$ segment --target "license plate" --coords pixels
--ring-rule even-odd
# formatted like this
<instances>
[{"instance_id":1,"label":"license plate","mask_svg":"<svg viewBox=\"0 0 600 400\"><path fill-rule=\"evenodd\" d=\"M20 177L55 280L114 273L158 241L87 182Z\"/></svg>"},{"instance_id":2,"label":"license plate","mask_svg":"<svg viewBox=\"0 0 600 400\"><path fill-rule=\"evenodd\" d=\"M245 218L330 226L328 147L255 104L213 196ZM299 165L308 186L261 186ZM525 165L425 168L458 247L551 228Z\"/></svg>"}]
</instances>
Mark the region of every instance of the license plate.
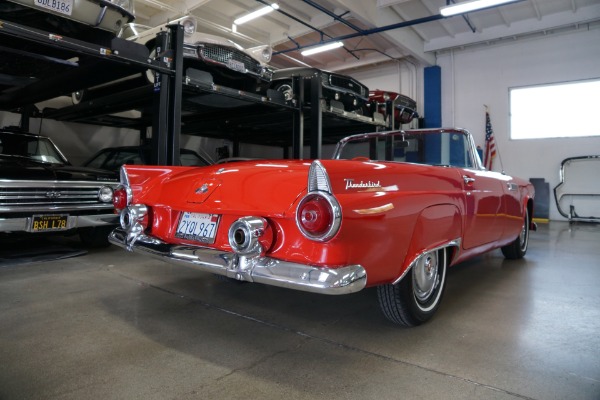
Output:
<instances>
[{"instance_id":1,"label":"license plate","mask_svg":"<svg viewBox=\"0 0 600 400\"><path fill-rule=\"evenodd\" d=\"M176 238L196 241L204 243L213 243L215 238L220 215L214 214L208 214L187 212L183 212L180 217L175 235Z\"/></svg>"},{"instance_id":2,"label":"license plate","mask_svg":"<svg viewBox=\"0 0 600 400\"><path fill-rule=\"evenodd\" d=\"M244 63L231 59L229 59L227 63L228 67L233 70L239 71L240 72L244 72L246 71Z\"/></svg>"},{"instance_id":3,"label":"license plate","mask_svg":"<svg viewBox=\"0 0 600 400\"><path fill-rule=\"evenodd\" d=\"M44 8L60 13L71 16L73 8L73 0L34 0L34 4L40 7Z\"/></svg>"},{"instance_id":4,"label":"license plate","mask_svg":"<svg viewBox=\"0 0 600 400\"><path fill-rule=\"evenodd\" d=\"M68 230L68 217L67 213L62 215L33 215L31 226L31 232L40 232L57 231Z\"/></svg>"}]
</instances>

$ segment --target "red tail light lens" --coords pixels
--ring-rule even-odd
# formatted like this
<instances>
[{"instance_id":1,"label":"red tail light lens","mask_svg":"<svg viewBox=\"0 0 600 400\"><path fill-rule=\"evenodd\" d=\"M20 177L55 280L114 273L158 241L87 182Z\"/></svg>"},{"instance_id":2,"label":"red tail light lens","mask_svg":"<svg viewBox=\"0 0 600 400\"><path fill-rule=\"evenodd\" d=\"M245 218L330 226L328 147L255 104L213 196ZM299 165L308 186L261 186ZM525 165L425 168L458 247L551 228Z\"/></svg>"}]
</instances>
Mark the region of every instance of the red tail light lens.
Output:
<instances>
[{"instance_id":1,"label":"red tail light lens","mask_svg":"<svg viewBox=\"0 0 600 400\"><path fill-rule=\"evenodd\" d=\"M313 193L307 195L300 203L297 210L296 218L297 224L304 235L310 239L318 241L326 241L332 238L338 231L341 221L341 213L339 205L333 196L323 193Z\"/></svg>"},{"instance_id":2,"label":"red tail light lens","mask_svg":"<svg viewBox=\"0 0 600 400\"><path fill-rule=\"evenodd\" d=\"M128 193L125 187L121 186L120 186L114 191L113 196L113 205L117 211L123 210L128 204Z\"/></svg>"}]
</instances>

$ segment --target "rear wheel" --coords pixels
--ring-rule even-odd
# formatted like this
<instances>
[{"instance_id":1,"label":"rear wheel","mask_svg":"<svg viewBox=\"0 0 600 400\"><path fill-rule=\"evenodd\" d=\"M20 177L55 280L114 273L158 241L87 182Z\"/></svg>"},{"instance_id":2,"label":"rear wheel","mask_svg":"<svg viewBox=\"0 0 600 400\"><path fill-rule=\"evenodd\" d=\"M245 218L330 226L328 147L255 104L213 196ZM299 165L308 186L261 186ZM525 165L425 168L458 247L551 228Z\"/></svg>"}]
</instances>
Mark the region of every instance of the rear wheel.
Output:
<instances>
[{"instance_id":1,"label":"rear wheel","mask_svg":"<svg viewBox=\"0 0 600 400\"><path fill-rule=\"evenodd\" d=\"M419 325L431 318L439 306L444 291L446 274L449 257L447 249L440 249L423 254L413 266L411 270L399 283L394 285L390 284L377 287L378 298L380 306L385 316L391 321L397 324L409 327Z\"/></svg>"},{"instance_id":2,"label":"rear wheel","mask_svg":"<svg viewBox=\"0 0 600 400\"><path fill-rule=\"evenodd\" d=\"M524 257L527 251L528 246L529 230L529 213L526 207L522 228L519 234L515 240L510 244L501 248L503 255L508 259L519 259Z\"/></svg>"}]
</instances>

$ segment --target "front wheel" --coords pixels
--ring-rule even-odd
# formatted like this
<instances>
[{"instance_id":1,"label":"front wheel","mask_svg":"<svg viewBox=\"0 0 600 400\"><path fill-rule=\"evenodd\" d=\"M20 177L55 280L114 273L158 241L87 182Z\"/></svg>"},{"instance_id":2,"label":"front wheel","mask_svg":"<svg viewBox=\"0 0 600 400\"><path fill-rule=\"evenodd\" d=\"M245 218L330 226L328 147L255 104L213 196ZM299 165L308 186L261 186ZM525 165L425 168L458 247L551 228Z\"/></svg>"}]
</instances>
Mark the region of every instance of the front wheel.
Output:
<instances>
[{"instance_id":1,"label":"front wheel","mask_svg":"<svg viewBox=\"0 0 600 400\"><path fill-rule=\"evenodd\" d=\"M386 318L397 324L409 327L420 325L431 318L439 306L444 291L446 274L446 270L449 263L448 251L444 249L439 249L424 254L416 261L411 270L399 283L394 285L390 284L377 287L378 298L380 306Z\"/></svg>"},{"instance_id":2,"label":"front wheel","mask_svg":"<svg viewBox=\"0 0 600 400\"><path fill-rule=\"evenodd\" d=\"M528 246L529 232L530 223L529 218L529 212L527 208L525 208L525 213L522 227L520 232L516 239L508 245L501 248L503 255L508 259L520 259L524 257L527 251Z\"/></svg>"}]
</instances>

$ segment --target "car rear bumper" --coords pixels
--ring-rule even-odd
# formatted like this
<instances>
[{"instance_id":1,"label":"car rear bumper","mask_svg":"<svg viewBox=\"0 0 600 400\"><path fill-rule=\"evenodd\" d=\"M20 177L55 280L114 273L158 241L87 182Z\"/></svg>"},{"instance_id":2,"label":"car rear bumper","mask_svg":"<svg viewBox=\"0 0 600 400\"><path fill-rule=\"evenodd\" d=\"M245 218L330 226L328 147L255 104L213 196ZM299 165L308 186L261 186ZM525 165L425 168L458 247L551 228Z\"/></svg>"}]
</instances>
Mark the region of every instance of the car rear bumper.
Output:
<instances>
[{"instance_id":1,"label":"car rear bumper","mask_svg":"<svg viewBox=\"0 0 600 400\"><path fill-rule=\"evenodd\" d=\"M172 245L142 234L136 237L132 242L128 243L126 231L118 227L109 236L109 242L134 252L144 254L168 262L197 268L204 271L225 276L242 281L247 281L310 292L334 295L354 293L363 289L366 284L366 272L361 265L350 265L338 268L319 267L258 256L250 257L239 255L235 253L197 246Z\"/></svg>"}]
</instances>

